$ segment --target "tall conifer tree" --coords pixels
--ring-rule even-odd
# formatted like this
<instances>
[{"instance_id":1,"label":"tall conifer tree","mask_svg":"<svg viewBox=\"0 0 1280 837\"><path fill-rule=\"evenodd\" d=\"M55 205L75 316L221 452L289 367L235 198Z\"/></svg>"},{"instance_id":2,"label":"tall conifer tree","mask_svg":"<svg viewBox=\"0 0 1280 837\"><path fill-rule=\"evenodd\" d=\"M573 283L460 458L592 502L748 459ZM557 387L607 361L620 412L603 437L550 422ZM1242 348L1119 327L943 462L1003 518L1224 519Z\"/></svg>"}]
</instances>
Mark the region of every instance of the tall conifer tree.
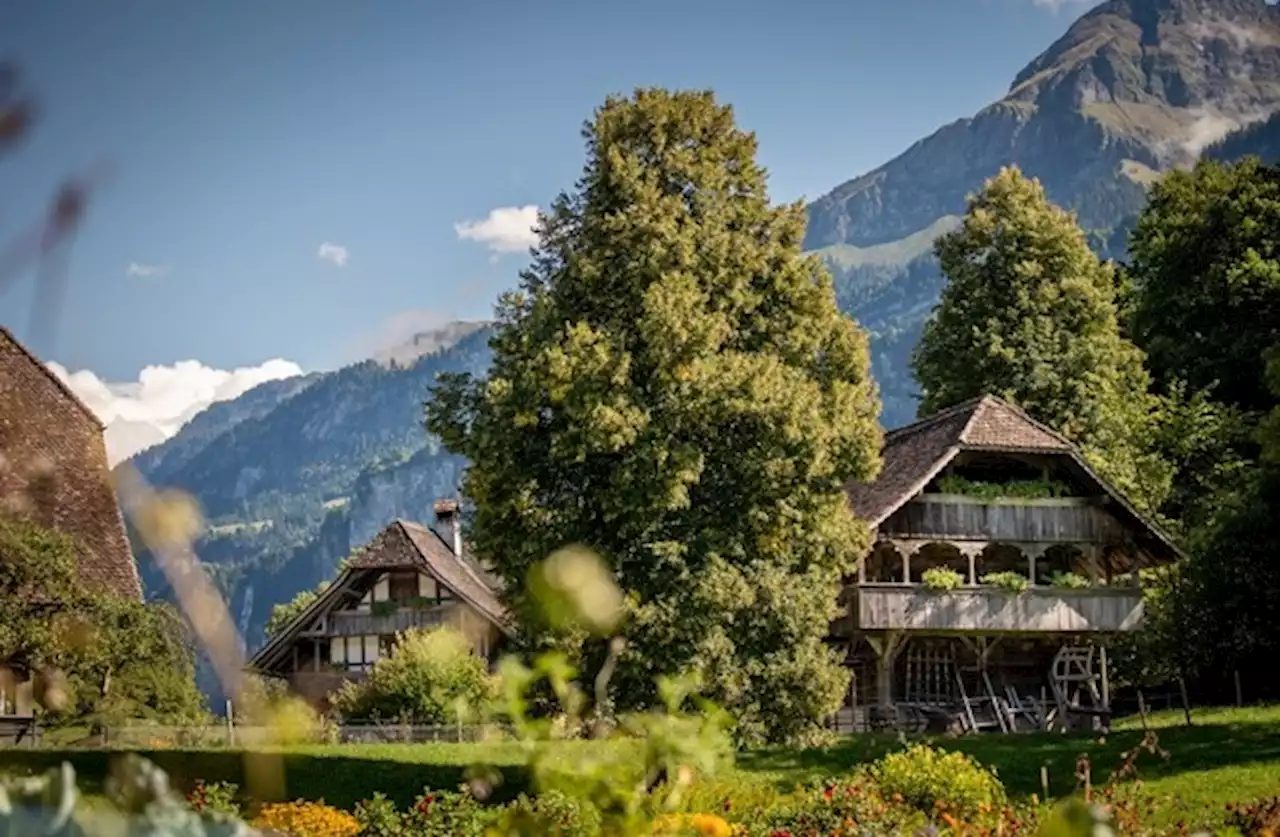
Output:
<instances>
[{"instance_id":1,"label":"tall conifer tree","mask_svg":"<svg viewBox=\"0 0 1280 837\"><path fill-rule=\"evenodd\" d=\"M923 391L922 416L988 392L1010 400L1079 444L1093 465L1139 504L1153 511L1168 493L1170 469L1153 451L1160 400L1152 395L1142 352L1122 335L1118 319L1114 266L1097 258L1072 215L1049 202L1041 184L1011 166L990 179L969 204L962 226L939 239L934 248L949 282L913 356L913 368Z\"/></svg>"}]
</instances>

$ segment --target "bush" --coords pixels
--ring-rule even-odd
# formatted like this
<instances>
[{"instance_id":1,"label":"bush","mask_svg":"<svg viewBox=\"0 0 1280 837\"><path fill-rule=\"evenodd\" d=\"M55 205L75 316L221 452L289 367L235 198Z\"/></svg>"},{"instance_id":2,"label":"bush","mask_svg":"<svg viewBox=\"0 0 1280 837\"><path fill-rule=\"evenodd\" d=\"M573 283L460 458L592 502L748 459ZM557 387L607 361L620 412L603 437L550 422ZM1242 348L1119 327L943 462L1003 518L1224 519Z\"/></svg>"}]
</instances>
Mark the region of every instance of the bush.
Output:
<instances>
[{"instance_id":1,"label":"bush","mask_svg":"<svg viewBox=\"0 0 1280 837\"><path fill-rule=\"evenodd\" d=\"M568 795L554 790L547 790L534 797L522 795L504 811L499 821L498 832L502 834L535 834L553 837L595 837L600 834L602 824L600 814L595 808Z\"/></svg>"},{"instance_id":2,"label":"bush","mask_svg":"<svg viewBox=\"0 0 1280 837\"><path fill-rule=\"evenodd\" d=\"M335 730L306 701L291 692L284 681L276 678L264 678L250 675L243 680L237 714L237 723L269 730L270 743L281 745L328 742L334 738Z\"/></svg>"},{"instance_id":3,"label":"bush","mask_svg":"<svg viewBox=\"0 0 1280 837\"><path fill-rule=\"evenodd\" d=\"M961 587L965 582L965 576L955 570L944 567L935 567L923 571L922 578L924 584L930 589L940 591L950 591Z\"/></svg>"},{"instance_id":4,"label":"bush","mask_svg":"<svg viewBox=\"0 0 1280 837\"><path fill-rule=\"evenodd\" d=\"M1228 806L1227 825L1236 829L1245 837L1260 837L1260 835L1273 835L1280 832L1280 795L1249 804Z\"/></svg>"},{"instance_id":5,"label":"bush","mask_svg":"<svg viewBox=\"0 0 1280 837\"><path fill-rule=\"evenodd\" d=\"M405 833L404 817L391 800L381 793L375 792L371 798L358 803L353 813L360 826L359 834L363 837L399 837Z\"/></svg>"},{"instance_id":6,"label":"bush","mask_svg":"<svg viewBox=\"0 0 1280 837\"><path fill-rule=\"evenodd\" d=\"M421 723L448 723L482 718L495 692L495 685L483 660L474 653L470 641L451 627L416 629L400 635L389 657L377 660L365 681L346 683L334 698L334 706L349 720L399 719Z\"/></svg>"},{"instance_id":7,"label":"bush","mask_svg":"<svg viewBox=\"0 0 1280 837\"><path fill-rule=\"evenodd\" d=\"M403 820L406 835L417 837L484 837L489 826L495 823L501 813L501 809L483 807L471 794L453 791L423 792Z\"/></svg>"},{"instance_id":8,"label":"bush","mask_svg":"<svg viewBox=\"0 0 1280 837\"><path fill-rule=\"evenodd\" d=\"M1006 797L1003 786L994 774L967 755L956 752L947 752L924 745L914 745L906 750L888 754L871 767L871 774L887 797L900 798L906 804L930 815L943 809L964 819L991 812L1004 806Z\"/></svg>"},{"instance_id":9,"label":"bush","mask_svg":"<svg viewBox=\"0 0 1280 837\"><path fill-rule=\"evenodd\" d=\"M757 820L743 820L749 834L767 837L783 834L793 837L825 837L835 835L864 833L885 837L902 837L919 834L927 823L925 815L916 809L894 803L888 799L873 777L864 771L850 779L827 782L778 801ZM855 823L859 831L848 832L848 823Z\"/></svg>"},{"instance_id":10,"label":"bush","mask_svg":"<svg viewBox=\"0 0 1280 837\"><path fill-rule=\"evenodd\" d=\"M1076 573L1070 572L1057 572L1052 575L1050 582L1052 586L1061 588L1078 589L1088 588L1092 586L1091 581L1086 577Z\"/></svg>"},{"instance_id":11,"label":"bush","mask_svg":"<svg viewBox=\"0 0 1280 837\"><path fill-rule=\"evenodd\" d=\"M276 803L264 805L251 825L261 830L286 834L292 837L353 837L360 832L360 825L356 818L348 813L320 802L297 801L286 803Z\"/></svg>"},{"instance_id":12,"label":"bush","mask_svg":"<svg viewBox=\"0 0 1280 837\"><path fill-rule=\"evenodd\" d=\"M188 805L196 812L202 814L206 812L226 814L238 818L241 812L235 798L239 788L235 783L217 781L207 782L198 779L186 798Z\"/></svg>"},{"instance_id":13,"label":"bush","mask_svg":"<svg viewBox=\"0 0 1280 837\"><path fill-rule=\"evenodd\" d=\"M1029 580L1017 572L1006 571L997 573L991 573L981 577L980 582L984 585L995 586L1011 594L1021 594L1029 588Z\"/></svg>"}]
</instances>

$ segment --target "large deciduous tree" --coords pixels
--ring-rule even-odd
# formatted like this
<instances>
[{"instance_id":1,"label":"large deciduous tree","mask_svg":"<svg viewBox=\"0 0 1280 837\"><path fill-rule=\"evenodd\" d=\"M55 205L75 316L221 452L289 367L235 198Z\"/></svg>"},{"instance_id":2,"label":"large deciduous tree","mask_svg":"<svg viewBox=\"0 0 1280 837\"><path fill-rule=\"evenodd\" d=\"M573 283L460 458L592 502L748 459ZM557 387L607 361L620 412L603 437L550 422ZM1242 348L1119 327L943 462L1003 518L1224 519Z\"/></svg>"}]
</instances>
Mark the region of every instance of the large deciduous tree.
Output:
<instances>
[{"instance_id":1,"label":"large deciduous tree","mask_svg":"<svg viewBox=\"0 0 1280 837\"><path fill-rule=\"evenodd\" d=\"M91 588L79 579L73 539L25 520L0 517L0 662L13 669L30 671L48 695L45 707L59 709L58 716L68 720L86 719L109 723L128 718L162 719L183 722L197 721L205 715L204 699L195 685L194 650L179 616L167 605L147 603Z\"/></svg>"},{"instance_id":2,"label":"large deciduous tree","mask_svg":"<svg viewBox=\"0 0 1280 837\"><path fill-rule=\"evenodd\" d=\"M948 283L915 351L912 365L923 392L920 413L926 415L989 392L1010 400L1079 444L1094 466L1141 505L1155 509L1168 491L1170 468L1151 452L1158 426L1158 399L1151 395L1142 352L1121 334L1117 311L1114 266L1098 259L1072 215L1049 202L1039 181L1023 176L1017 168L1005 168L971 199L962 226L937 240L934 248Z\"/></svg>"},{"instance_id":3,"label":"large deciduous tree","mask_svg":"<svg viewBox=\"0 0 1280 837\"><path fill-rule=\"evenodd\" d=\"M584 129L588 159L575 190L559 197L539 223L539 244L519 289L501 300L493 366L486 382L453 377L440 382L428 409L428 427L471 462L464 491L475 506L469 533L475 549L511 582L512 603L525 625L538 626L521 586L531 566L562 546L580 542L602 554L629 598L628 649L614 683L621 706L652 699L654 676L688 670L703 676L704 691L735 713L743 740L795 738L838 707L847 676L823 640L836 610L838 585L868 547L868 532L851 515L843 487L850 480L872 478L878 469L878 398L869 373L866 334L838 311L830 278L817 259L801 255L805 219L802 205L770 206L753 135L736 128L732 112L709 93L642 90L630 98L609 98Z\"/></svg>"},{"instance_id":4,"label":"large deciduous tree","mask_svg":"<svg viewBox=\"0 0 1280 837\"><path fill-rule=\"evenodd\" d=\"M1160 381L1184 380L1193 391L1210 390L1217 400L1248 411L1266 410L1273 400L1264 380L1264 352L1280 343L1280 169L1248 159L1233 166L1203 161L1191 172L1170 172L1154 188L1130 241L1131 273L1136 297L1132 323L1136 341L1145 349L1153 373Z\"/></svg>"}]
</instances>

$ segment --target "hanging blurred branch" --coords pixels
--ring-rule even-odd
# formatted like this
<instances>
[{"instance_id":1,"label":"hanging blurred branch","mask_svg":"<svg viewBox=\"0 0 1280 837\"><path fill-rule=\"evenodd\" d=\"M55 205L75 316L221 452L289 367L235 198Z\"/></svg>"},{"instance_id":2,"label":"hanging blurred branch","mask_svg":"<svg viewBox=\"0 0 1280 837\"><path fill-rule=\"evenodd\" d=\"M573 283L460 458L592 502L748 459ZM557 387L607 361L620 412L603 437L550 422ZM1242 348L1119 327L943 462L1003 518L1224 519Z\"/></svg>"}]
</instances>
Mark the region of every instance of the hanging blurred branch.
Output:
<instances>
[{"instance_id":1,"label":"hanging blurred branch","mask_svg":"<svg viewBox=\"0 0 1280 837\"><path fill-rule=\"evenodd\" d=\"M63 307L68 276L69 249L84 217L90 193L102 180L106 170L99 166L95 172L68 177L58 189L43 218L33 224L0 249L0 294L12 286L34 266L36 291L32 306L27 339L41 346L51 346L56 338L58 321ZM14 63L0 63L0 154L11 152L31 134L37 112L34 97L21 87L21 72Z\"/></svg>"}]
</instances>

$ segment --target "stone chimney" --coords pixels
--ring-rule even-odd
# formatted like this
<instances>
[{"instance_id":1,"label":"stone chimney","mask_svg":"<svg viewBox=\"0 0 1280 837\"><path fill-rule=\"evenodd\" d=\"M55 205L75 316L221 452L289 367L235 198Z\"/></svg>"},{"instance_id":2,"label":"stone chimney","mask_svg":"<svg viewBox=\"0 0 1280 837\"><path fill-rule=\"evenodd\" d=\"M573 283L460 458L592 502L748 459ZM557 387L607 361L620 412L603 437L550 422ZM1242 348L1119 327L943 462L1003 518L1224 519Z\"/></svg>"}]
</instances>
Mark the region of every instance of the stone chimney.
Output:
<instances>
[{"instance_id":1,"label":"stone chimney","mask_svg":"<svg viewBox=\"0 0 1280 837\"><path fill-rule=\"evenodd\" d=\"M434 511L438 530L450 544L454 555L461 558L462 552L462 535L458 501L454 499L437 499L434 504Z\"/></svg>"}]
</instances>

